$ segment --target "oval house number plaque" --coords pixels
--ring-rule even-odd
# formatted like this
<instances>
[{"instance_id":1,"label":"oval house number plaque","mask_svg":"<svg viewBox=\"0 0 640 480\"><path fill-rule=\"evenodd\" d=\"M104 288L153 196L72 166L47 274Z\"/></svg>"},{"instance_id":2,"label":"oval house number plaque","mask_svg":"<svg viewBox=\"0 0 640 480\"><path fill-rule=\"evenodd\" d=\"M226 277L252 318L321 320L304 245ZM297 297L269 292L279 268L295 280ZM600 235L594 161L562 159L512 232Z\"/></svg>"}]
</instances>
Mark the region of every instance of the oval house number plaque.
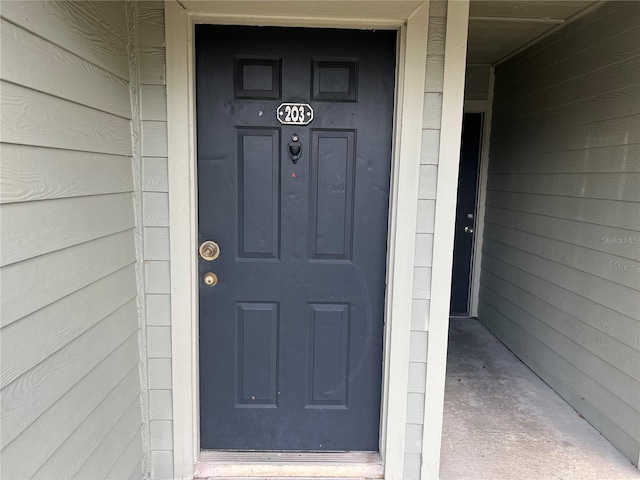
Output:
<instances>
[{"instance_id":1,"label":"oval house number plaque","mask_svg":"<svg viewBox=\"0 0 640 480\"><path fill-rule=\"evenodd\" d=\"M312 108L309 104L297 103L281 103L277 109L276 114L278 120L281 124L292 125L307 125L314 119L314 113Z\"/></svg>"}]
</instances>

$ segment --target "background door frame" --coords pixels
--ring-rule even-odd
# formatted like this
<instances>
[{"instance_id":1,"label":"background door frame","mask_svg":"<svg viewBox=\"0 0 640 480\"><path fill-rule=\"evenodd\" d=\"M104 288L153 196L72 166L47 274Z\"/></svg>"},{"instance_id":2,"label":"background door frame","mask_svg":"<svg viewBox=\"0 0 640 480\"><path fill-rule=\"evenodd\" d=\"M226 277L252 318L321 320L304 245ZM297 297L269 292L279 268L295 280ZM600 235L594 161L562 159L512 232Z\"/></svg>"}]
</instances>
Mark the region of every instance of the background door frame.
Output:
<instances>
[{"instance_id":1,"label":"background door frame","mask_svg":"<svg viewBox=\"0 0 640 480\"><path fill-rule=\"evenodd\" d=\"M489 79L488 96L487 100L468 100L464 102L464 113L483 113L483 123L481 137L481 148L479 162L477 191L476 198L474 244L472 250L470 287L469 298L469 316L478 317L478 309L480 281L483 239L485 211L485 205L487 193L487 185L492 117L492 110L495 70L491 66Z\"/></svg>"},{"instance_id":2,"label":"background door frame","mask_svg":"<svg viewBox=\"0 0 640 480\"><path fill-rule=\"evenodd\" d=\"M465 121L464 118L467 114L479 114L481 120L479 130L479 134L478 153L476 165L475 191L473 207L473 221L471 226L474 230L472 233L473 236L469 256L469 267L466 271L468 278L468 284L466 308L466 312L454 312L450 308L450 317L472 317L472 287L476 240L477 235L475 231L477 227L478 219L477 220L479 202L479 198L482 149L484 143L485 121L486 113L478 111L467 111L467 102L465 102L463 117L463 126ZM456 207L456 227L458 226L457 221L460 207L459 200L460 192L458 188L458 199ZM464 146L461 146L460 159L460 165L462 166L463 151ZM454 242L457 237L463 233L456 229L454 236ZM452 299L453 297L453 287L455 275L455 270L452 273ZM460 142L464 145L464 126ZM454 261L455 259L455 242L454 244Z\"/></svg>"},{"instance_id":3,"label":"background door frame","mask_svg":"<svg viewBox=\"0 0 640 480\"><path fill-rule=\"evenodd\" d=\"M195 128L194 48L193 33L195 23L354 28L391 28L399 31L397 62L388 250L380 450L386 478L402 478L404 458L411 312L423 111L423 102L415 100L424 96L429 2L411 1L375 1L376 9L367 8L367 2L340 2L334 17L327 18L326 5L319 1L295 2L303 12L293 16L291 2L226 2L226 5L243 3L243 16L223 11L224 5L217 2L182 2L165 0L165 18L167 85L171 278L174 478L191 478L199 453L198 357L197 240L197 186ZM268 17L264 13L265 3L270 3ZM432 444L425 438L425 447Z\"/></svg>"}]
</instances>

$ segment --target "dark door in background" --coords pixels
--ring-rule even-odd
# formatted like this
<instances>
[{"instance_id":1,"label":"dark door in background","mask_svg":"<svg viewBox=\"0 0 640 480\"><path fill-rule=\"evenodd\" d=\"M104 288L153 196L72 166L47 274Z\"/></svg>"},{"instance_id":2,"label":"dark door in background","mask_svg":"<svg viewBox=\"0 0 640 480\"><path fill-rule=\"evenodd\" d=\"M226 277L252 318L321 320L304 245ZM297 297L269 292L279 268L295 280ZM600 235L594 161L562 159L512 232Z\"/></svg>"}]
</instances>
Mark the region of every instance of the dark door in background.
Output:
<instances>
[{"instance_id":1,"label":"dark door in background","mask_svg":"<svg viewBox=\"0 0 640 480\"><path fill-rule=\"evenodd\" d=\"M199 260L200 376L201 445L203 449L278 450L378 450L387 233L395 64L396 32L213 26L197 25L196 32L199 241L216 240L222 253L215 261ZM280 124L275 113L282 102L311 104L314 120L306 126ZM217 274L218 284L209 287L201 280L207 271ZM290 152L300 154L295 164Z\"/></svg>"},{"instance_id":2,"label":"dark door in background","mask_svg":"<svg viewBox=\"0 0 640 480\"><path fill-rule=\"evenodd\" d=\"M450 310L451 315L469 315L469 302L472 256L474 237L478 172L481 145L483 118L483 113L465 113L463 119L462 137L456 211L455 232Z\"/></svg>"}]
</instances>

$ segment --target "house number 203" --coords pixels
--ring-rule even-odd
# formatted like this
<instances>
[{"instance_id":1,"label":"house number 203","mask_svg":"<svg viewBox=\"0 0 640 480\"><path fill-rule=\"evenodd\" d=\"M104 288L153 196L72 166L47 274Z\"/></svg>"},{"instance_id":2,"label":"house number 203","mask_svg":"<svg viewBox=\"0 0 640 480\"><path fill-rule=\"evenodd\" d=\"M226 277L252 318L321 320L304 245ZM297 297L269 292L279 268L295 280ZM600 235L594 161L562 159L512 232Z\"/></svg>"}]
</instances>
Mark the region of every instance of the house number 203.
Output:
<instances>
[{"instance_id":1,"label":"house number 203","mask_svg":"<svg viewBox=\"0 0 640 480\"><path fill-rule=\"evenodd\" d=\"M276 114L277 119L281 124L294 125L307 125L314 119L314 113L312 108L309 104L297 103L281 103L277 109Z\"/></svg>"}]
</instances>

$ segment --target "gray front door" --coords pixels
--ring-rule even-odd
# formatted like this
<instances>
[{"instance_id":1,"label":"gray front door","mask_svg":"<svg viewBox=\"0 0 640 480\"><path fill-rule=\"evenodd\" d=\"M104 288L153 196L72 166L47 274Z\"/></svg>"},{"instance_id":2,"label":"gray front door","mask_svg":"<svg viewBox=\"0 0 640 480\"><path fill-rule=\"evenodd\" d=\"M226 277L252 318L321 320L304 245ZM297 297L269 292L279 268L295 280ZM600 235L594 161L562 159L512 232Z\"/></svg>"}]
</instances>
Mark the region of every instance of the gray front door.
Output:
<instances>
[{"instance_id":1,"label":"gray front door","mask_svg":"<svg viewBox=\"0 0 640 480\"><path fill-rule=\"evenodd\" d=\"M199 259L200 291L200 399L201 445L203 449L377 451L381 392L386 251L395 66L396 32L212 26L196 26L198 188L200 243L211 239L220 246L220 256L212 261ZM276 113L282 103L308 104L313 110L313 120L305 125L288 125L284 116ZM210 287L203 280L207 272L215 273L218 282ZM312 119L310 108L300 107L297 118Z\"/></svg>"}]
</instances>

